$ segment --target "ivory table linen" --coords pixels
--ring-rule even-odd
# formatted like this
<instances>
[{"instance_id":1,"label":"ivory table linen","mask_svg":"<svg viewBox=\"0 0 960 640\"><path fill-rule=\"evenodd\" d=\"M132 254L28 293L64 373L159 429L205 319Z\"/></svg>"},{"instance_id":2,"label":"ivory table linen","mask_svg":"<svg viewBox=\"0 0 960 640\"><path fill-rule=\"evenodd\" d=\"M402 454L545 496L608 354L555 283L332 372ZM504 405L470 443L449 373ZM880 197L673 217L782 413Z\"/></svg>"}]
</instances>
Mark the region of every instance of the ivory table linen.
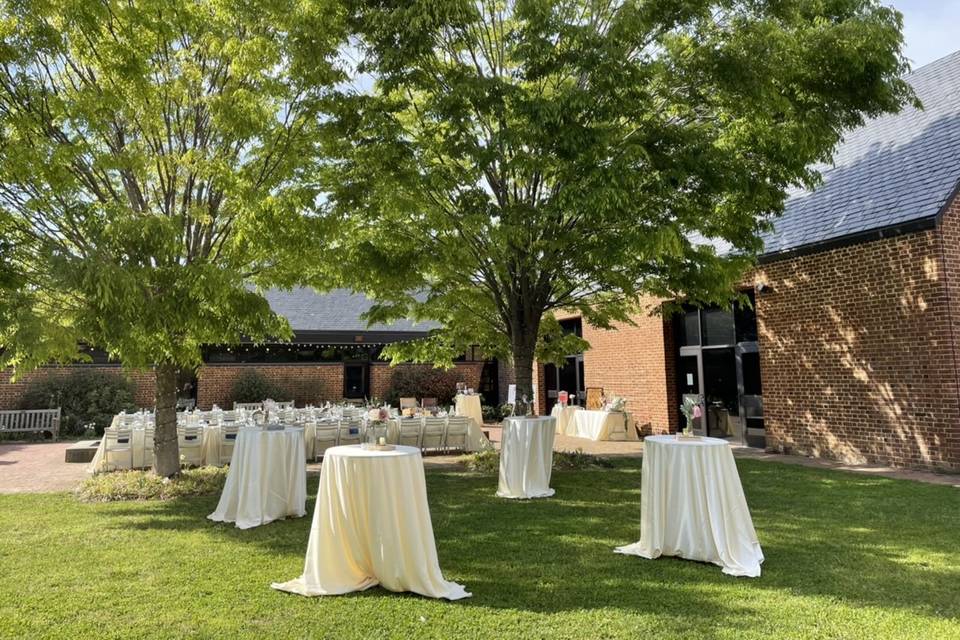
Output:
<instances>
[{"instance_id":1,"label":"ivory table linen","mask_svg":"<svg viewBox=\"0 0 960 640\"><path fill-rule=\"evenodd\" d=\"M497 496L505 498L522 499L548 497L554 495L554 490L549 487L552 469L552 457L556 419L552 417L511 417L504 419L501 440L501 450Z\"/></svg>"},{"instance_id":2,"label":"ivory table linen","mask_svg":"<svg viewBox=\"0 0 960 640\"><path fill-rule=\"evenodd\" d=\"M465 395L461 394L456 396L455 401L455 414L458 416L465 416L473 419L477 427L482 427L484 423L482 414L481 399L480 395Z\"/></svg>"},{"instance_id":3,"label":"ivory table linen","mask_svg":"<svg viewBox=\"0 0 960 640\"><path fill-rule=\"evenodd\" d=\"M239 429L225 485L217 509L207 518L220 522L235 522L238 528L247 529L288 517L300 517L306 514L306 467L303 429L288 427L282 430L270 431L257 427Z\"/></svg>"},{"instance_id":4,"label":"ivory table linen","mask_svg":"<svg viewBox=\"0 0 960 640\"><path fill-rule=\"evenodd\" d=\"M580 408L576 405L568 406L564 406L560 404L555 404L551 411L551 416L556 418L556 433L563 435L574 435L568 432L569 428L575 430L573 423L574 417Z\"/></svg>"},{"instance_id":5,"label":"ivory table linen","mask_svg":"<svg viewBox=\"0 0 960 640\"><path fill-rule=\"evenodd\" d=\"M555 404L551 414L557 418L557 433L568 436L586 438L594 441L617 440L638 440L637 436L634 430L628 427L625 413L617 411L595 410L586 410L576 406L564 407Z\"/></svg>"},{"instance_id":6,"label":"ivory table linen","mask_svg":"<svg viewBox=\"0 0 960 640\"><path fill-rule=\"evenodd\" d=\"M725 574L736 576L759 577L764 559L752 521L731 450L727 442L717 438L683 441L671 436L649 436L645 438L642 470L641 533L639 542L615 549L619 553L654 559L662 555L677 556L686 559L713 563L722 567Z\"/></svg>"},{"instance_id":7,"label":"ivory table linen","mask_svg":"<svg viewBox=\"0 0 960 640\"><path fill-rule=\"evenodd\" d=\"M400 446L391 451L366 450L358 445L334 447L326 451L320 477L319 488L307 550L303 575L291 581L271 584L273 588L306 596L338 595L367 589L378 584L393 592L409 591L429 597L456 600L471 596L462 585L444 580L439 564L429 510L421 455L417 448Z\"/></svg>"}]
</instances>

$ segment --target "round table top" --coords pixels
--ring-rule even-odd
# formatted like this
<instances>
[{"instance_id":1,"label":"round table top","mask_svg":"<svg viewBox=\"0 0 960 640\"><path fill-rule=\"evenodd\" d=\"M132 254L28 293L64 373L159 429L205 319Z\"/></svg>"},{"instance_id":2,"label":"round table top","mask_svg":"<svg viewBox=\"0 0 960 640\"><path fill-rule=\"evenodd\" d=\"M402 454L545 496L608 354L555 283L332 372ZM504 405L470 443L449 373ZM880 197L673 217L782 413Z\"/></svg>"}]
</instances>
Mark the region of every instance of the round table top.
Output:
<instances>
[{"instance_id":1,"label":"round table top","mask_svg":"<svg viewBox=\"0 0 960 640\"><path fill-rule=\"evenodd\" d=\"M657 444L685 446L725 446L729 445L728 441L719 438L707 437L702 437L695 439L682 439L678 438L673 434L667 435L653 435L644 437L644 442L651 442Z\"/></svg>"},{"instance_id":2,"label":"round table top","mask_svg":"<svg viewBox=\"0 0 960 640\"><path fill-rule=\"evenodd\" d=\"M388 450L365 449L360 445L343 445L329 448L324 452L324 456L335 456L357 458L395 458L420 454L420 449L416 447L396 445L394 449Z\"/></svg>"}]
</instances>

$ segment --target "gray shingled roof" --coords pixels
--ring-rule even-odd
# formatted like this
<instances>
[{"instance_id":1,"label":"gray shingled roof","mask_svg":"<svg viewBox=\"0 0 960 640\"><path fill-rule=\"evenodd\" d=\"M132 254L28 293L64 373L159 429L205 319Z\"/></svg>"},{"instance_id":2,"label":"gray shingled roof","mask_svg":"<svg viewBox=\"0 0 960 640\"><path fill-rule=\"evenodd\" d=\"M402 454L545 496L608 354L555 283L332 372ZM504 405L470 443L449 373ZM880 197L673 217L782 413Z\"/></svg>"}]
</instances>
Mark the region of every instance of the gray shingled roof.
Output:
<instances>
[{"instance_id":1,"label":"gray shingled roof","mask_svg":"<svg viewBox=\"0 0 960 640\"><path fill-rule=\"evenodd\" d=\"M960 180L960 55L959 51L914 71L905 77L924 105L923 111L909 106L899 113L870 120L862 127L848 133L835 151L833 164L819 167L824 182L813 191L798 190L789 194L784 215L775 221L774 231L764 235L766 255L800 248L805 246L937 216Z\"/></svg>"},{"instance_id":2,"label":"gray shingled roof","mask_svg":"<svg viewBox=\"0 0 960 640\"><path fill-rule=\"evenodd\" d=\"M438 325L422 322L417 324L407 320L401 320L389 325L377 322L369 327L361 315L369 310L373 302L365 296L346 289L337 289L324 293L319 293L310 288L298 287L288 291L272 289L263 293L274 312L285 317L295 332L311 331L354 332L386 331L391 332L425 332Z\"/></svg>"}]
</instances>

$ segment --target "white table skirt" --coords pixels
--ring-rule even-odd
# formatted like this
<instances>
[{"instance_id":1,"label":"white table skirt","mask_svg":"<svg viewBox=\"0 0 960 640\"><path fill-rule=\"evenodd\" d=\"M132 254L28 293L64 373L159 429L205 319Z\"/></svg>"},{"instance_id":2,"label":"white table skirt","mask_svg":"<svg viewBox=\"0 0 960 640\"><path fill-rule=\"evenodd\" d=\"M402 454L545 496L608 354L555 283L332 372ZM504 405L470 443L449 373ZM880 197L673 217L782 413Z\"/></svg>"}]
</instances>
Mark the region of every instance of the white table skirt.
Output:
<instances>
[{"instance_id":1,"label":"white table skirt","mask_svg":"<svg viewBox=\"0 0 960 640\"><path fill-rule=\"evenodd\" d=\"M562 407L556 404L550 414L557 418L557 433L567 436L585 438L595 441L614 440L638 440L635 430L629 428L626 414L622 412L601 410L586 410L576 406Z\"/></svg>"},{"instance_id":2,"label":"white table skirt","mask_svg":"<svg viewBox=\"0 0 960 640\"><path fill-rule=\"evenodd\" d=\"M503 421L498 489L497 493L498 497L519 499L549 497L555 493L549 485L552 471L552 457L556 420L552 417L510 417Z\"/></svg>"},{"instance_id":3,"label":"white table skirt","mask_svg":"<svg viewBox=\"0 0 960 640\"><path fill-rule=\"evenodd\" d=\"M482 428L484 423L483 418L481 402L481 397L478 395L457 395L455 399L455 414L458 416L465 416L471 418L475 422L477 427Z\"/></svg>"},{"instance_id":4,"label":"white table skirt","mask_svg":"<svg viewBox=\"0 0 960 640\"><path fill-rule=\"evenodd\" d=\"M555 404L551 411L551 416L556 418L556 433L562 435L573 435L575 432L575 427L573 424L574 416L580 409L577 405L569 406L564 406L560 404Z\"/></svg>"},{"instance_id":5,"label":"white table skirt","mask_svg":"<svg viewBox=\"0 0 960 640\"><path fill-rule=\"evenodd\" d=\"M764 559L752 521L731 450L726 441L714 438L705 438L694 441L682 441L672 436L649 436L645 438L642 471L641 533L639 542L615 549L619 552L651 559L664 555L717 564L723 568L723 573L736 576L759 577Z\"/></svg>"},{"instance_id":6,"label":"white table skirt","mask_svg":"<svg viewBox=\"0 0 960 640\"><path fill-rule=\"evenodd\" d=\"M217 509L207 518L221 522L235 522L238 528L246 529L288 517L300 517L306 514L306 470L303 428L287 428L281 431L268 431L257 428L244 428L238 432L225 485Z\"/></svg>"},{"instance_id":7,"label":"white table skirt","mask_svg":"<svg viewBox=\"0 0 960 640\"><path fill-rule=\"evenodd\" d=\"M422 460L418 448L398 447L392 451L367 451L357 445L328 448L325 455L303 573L299 578L283 583L273 583L273 588L306 596L338 595L367 589L378 584L393 592L408 591L430 597L455 600L471 596L461 585L444 580L439 564L428 504Z\"/></svg>"}]
</instances>

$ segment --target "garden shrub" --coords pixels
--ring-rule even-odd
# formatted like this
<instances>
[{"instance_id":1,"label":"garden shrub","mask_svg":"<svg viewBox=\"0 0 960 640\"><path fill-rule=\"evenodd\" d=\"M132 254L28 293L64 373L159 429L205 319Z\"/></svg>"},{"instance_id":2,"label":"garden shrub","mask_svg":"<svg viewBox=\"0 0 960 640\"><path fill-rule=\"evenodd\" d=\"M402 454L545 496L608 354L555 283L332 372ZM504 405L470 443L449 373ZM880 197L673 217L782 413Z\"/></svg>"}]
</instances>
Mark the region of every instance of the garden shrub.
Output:
<instances>
[{"instance_id":1,"label":"garden shrub","mask_svg":"<svg viewBox=\"0 0 960 640\"><path fill-rule=\"evenodd\" d=\"M266 378L254 369L247 370L235 381L232 391L233 402L260 402L267 399L282 401L286 399L286 393L284 389Z\"/></svg>"},{"instance_id":2,"label":"garden shrub","mask_svg":"<svg viewBox=\"0 0 960 640\"><path fill-rule=\"evenodd\" d=\"M613 468L613 464L609 459L585 453L581 448L574 451L566 451L554 452L552 468L559 471L605 468ZM499 468L500 455L498 451L489 450L462 456L457 460L470 471L485 473L497 473Z\"/></svg>"},{"instance_id":3,"label":"garden shrub","mask_svg":"<svg viewBox=\"0 0 960 640\"><path fill-rule=\"evenodd\" d=\"M387 401L394 405L398 404L400 397L415 397L419 399L426 397L435 397L441 407L452 404L456 391L456 383L460 381L458 372L454 369L446 370L425 366L405 366L401 365L393 371L390 388L387 394Z\"/></svg>"},{"instance_id":4,"label":"garden shrub","mask_svg":"<svg viewBox=\"0 0 960 640\"><path fill-rule=\"evenodd\" d=\"M83 481L76 490L77 497L83 502L103 502L141 500L164 500L187 496L218 495L222 490L227 474L227 467L217 467L208 466L184 470L180 476L170 479L161 477L148 470L139 470L119 471L97 474Z\"/></svg>"},{"instance_id":5,"label":"garden shrub","mask_svg":"<svg viewBox=\"0 0 960 640\"><path fill-rule=\"evenodd\" d=\"M20 408L25 409L48 409L61 408L60 436L82 436L91 426L99 436L119 412L135 410L134 396L135 386L125 376L94 369L77 368L63 375L49 375L30 383L20 401Z\"/></svg>"}]
</instances>

